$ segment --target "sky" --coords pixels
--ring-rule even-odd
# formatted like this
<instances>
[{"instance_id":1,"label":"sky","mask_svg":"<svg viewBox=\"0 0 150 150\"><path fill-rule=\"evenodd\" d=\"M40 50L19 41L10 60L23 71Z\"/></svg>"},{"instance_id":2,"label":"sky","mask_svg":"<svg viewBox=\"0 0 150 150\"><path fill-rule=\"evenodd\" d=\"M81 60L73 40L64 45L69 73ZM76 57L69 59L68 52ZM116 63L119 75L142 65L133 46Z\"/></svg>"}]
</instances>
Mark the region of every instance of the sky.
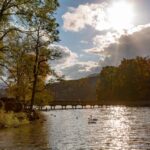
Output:
<instances>
[{"instance_id":1,"label":"sky","mask_svg":"<svg viewBox=\"0 0 150 150\"><path fill-rule=\"evenodd\" d=\"M52 65L58 74L65 75L65 79L77 79L82 78L88 76L92 74L99 73L101 69L105 66L110 65L119 65L123 58L134 58L138 56L146 57L150 55L150 16L149 12L150 8L150 0L59 0L60 6L57 10L55 15L58 23L59 23L60 41L59 43L55 43L51 46L56 49L62 51L62 58L58 60L53 61Z\"/></svg>"}]
</instances>

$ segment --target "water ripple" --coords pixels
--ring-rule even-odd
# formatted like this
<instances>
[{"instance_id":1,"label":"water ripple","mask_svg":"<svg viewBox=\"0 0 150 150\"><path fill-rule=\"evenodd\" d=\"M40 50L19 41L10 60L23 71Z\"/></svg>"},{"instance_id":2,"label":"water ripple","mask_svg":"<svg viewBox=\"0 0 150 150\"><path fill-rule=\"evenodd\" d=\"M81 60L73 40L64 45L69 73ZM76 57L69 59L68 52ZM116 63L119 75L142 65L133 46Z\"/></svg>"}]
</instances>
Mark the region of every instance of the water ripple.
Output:
<instances>
[{"instance_id":1,"label":"water ripple","mask_svg":"<svg viewBox=\"0 0 150 150\"><path fill-rule=\"evenodd\" d=\"M145 150L150 149L150 109L145 107L146 108L126 107L118 107L111 106L109 107L102 107L98 109L71 110L61 110L46 112L44 114L48 120L43 124L34 124L30 126L17 129L9 129L0 131L0 149L8 149L15 150L19 149L24 150L82 150L128 150L132 149L137 150ZM88 124L88 117L91 115L98 119L97 124Z\"/></svg>"}]
</instances>

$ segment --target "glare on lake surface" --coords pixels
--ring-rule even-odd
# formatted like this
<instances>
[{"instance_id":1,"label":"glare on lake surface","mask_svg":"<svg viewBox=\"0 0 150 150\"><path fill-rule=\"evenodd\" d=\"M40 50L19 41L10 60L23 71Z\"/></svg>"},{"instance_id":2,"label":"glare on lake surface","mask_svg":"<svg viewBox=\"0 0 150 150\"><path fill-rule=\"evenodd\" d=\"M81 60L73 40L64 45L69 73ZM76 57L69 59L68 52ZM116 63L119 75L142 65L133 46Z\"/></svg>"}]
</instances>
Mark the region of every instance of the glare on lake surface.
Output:
<instances>
[{"instance_id":1,"label":"glare on lake surface","mask_svg":"<svg viewBox=\"0 0 150 150\"><path fill-rule=\"evenodd\" d=\"M150 108L146 107L141 108L131 107L119 107L112 106L108 107L104 107L92 109L60 110L52 111L48 112L44 112L47 121L43 123L34 124L16 129L8 129L0 131L0 149L17 150L19 149L22 150L79 150L127 150L131 149L136 150L145 150L150 149ZM96 124L88 124L88 117L91 115L98 120Z\"/></svg>"}]
</instances>

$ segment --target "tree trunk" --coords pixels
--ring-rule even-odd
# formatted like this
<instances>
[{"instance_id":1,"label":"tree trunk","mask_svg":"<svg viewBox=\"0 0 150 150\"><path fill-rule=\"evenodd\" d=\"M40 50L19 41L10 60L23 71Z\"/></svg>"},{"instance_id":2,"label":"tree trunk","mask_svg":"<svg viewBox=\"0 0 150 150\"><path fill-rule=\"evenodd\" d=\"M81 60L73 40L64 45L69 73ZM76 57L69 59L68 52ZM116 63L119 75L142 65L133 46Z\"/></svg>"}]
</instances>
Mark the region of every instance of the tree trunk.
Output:
<instances>
[{"instance_id":1,"label":"tree trunk","mask_svg":"<svg viewBox=\"0 0 150 150\"><path fill-rule=\"evenodd\" d=\"M35 98L35 94L37 81L37 74L35 74L34 77L33 85L32 92L31 103L30 107L30 111L34 110L33 109L34 102Z\"/></svg>"},{"instance_id":2,"label":"tree trunk","mask_svg":"<svg viewBox=\"0 0 150 150\"><path fill-rule=\"evenodd\" d=\"M34 66L33 71L33 82L32 93L31 100L30 111L34 110L33 109L33 107L35 99L36 85L37 85L38 73L39 65L38 67L39 63L38 65L39 57L39 29L37 32L37 41L35 49L36 53Z\"/></svg>"}]
</instances>

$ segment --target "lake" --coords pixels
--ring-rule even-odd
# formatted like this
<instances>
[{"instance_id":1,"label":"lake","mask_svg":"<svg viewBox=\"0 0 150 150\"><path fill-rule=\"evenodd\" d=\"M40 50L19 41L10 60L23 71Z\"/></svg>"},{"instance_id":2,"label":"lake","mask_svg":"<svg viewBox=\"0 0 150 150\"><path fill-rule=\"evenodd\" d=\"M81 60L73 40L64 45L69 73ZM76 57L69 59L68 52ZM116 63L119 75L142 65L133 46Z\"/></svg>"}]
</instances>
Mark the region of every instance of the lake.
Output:
<instances>
[{"instance_id":1,"label":"lake","mask_svg":"<svg viewBox=\"0 0 150 150\"><path fill-rule=\"evenodd\" d=\"M105 107L91 109L81 109L71 110L72 109L65 110L56 110L42 113L45 115L46 121L42 123L36 123L18 128L12 129L8 129L0 130L0 150L132 150L146 150L150 149L150 108L146 107L129 107L113 106ZM96 124L88 124L88 117L91 115L98 120Z\"/></svg>"}]
</instances>

